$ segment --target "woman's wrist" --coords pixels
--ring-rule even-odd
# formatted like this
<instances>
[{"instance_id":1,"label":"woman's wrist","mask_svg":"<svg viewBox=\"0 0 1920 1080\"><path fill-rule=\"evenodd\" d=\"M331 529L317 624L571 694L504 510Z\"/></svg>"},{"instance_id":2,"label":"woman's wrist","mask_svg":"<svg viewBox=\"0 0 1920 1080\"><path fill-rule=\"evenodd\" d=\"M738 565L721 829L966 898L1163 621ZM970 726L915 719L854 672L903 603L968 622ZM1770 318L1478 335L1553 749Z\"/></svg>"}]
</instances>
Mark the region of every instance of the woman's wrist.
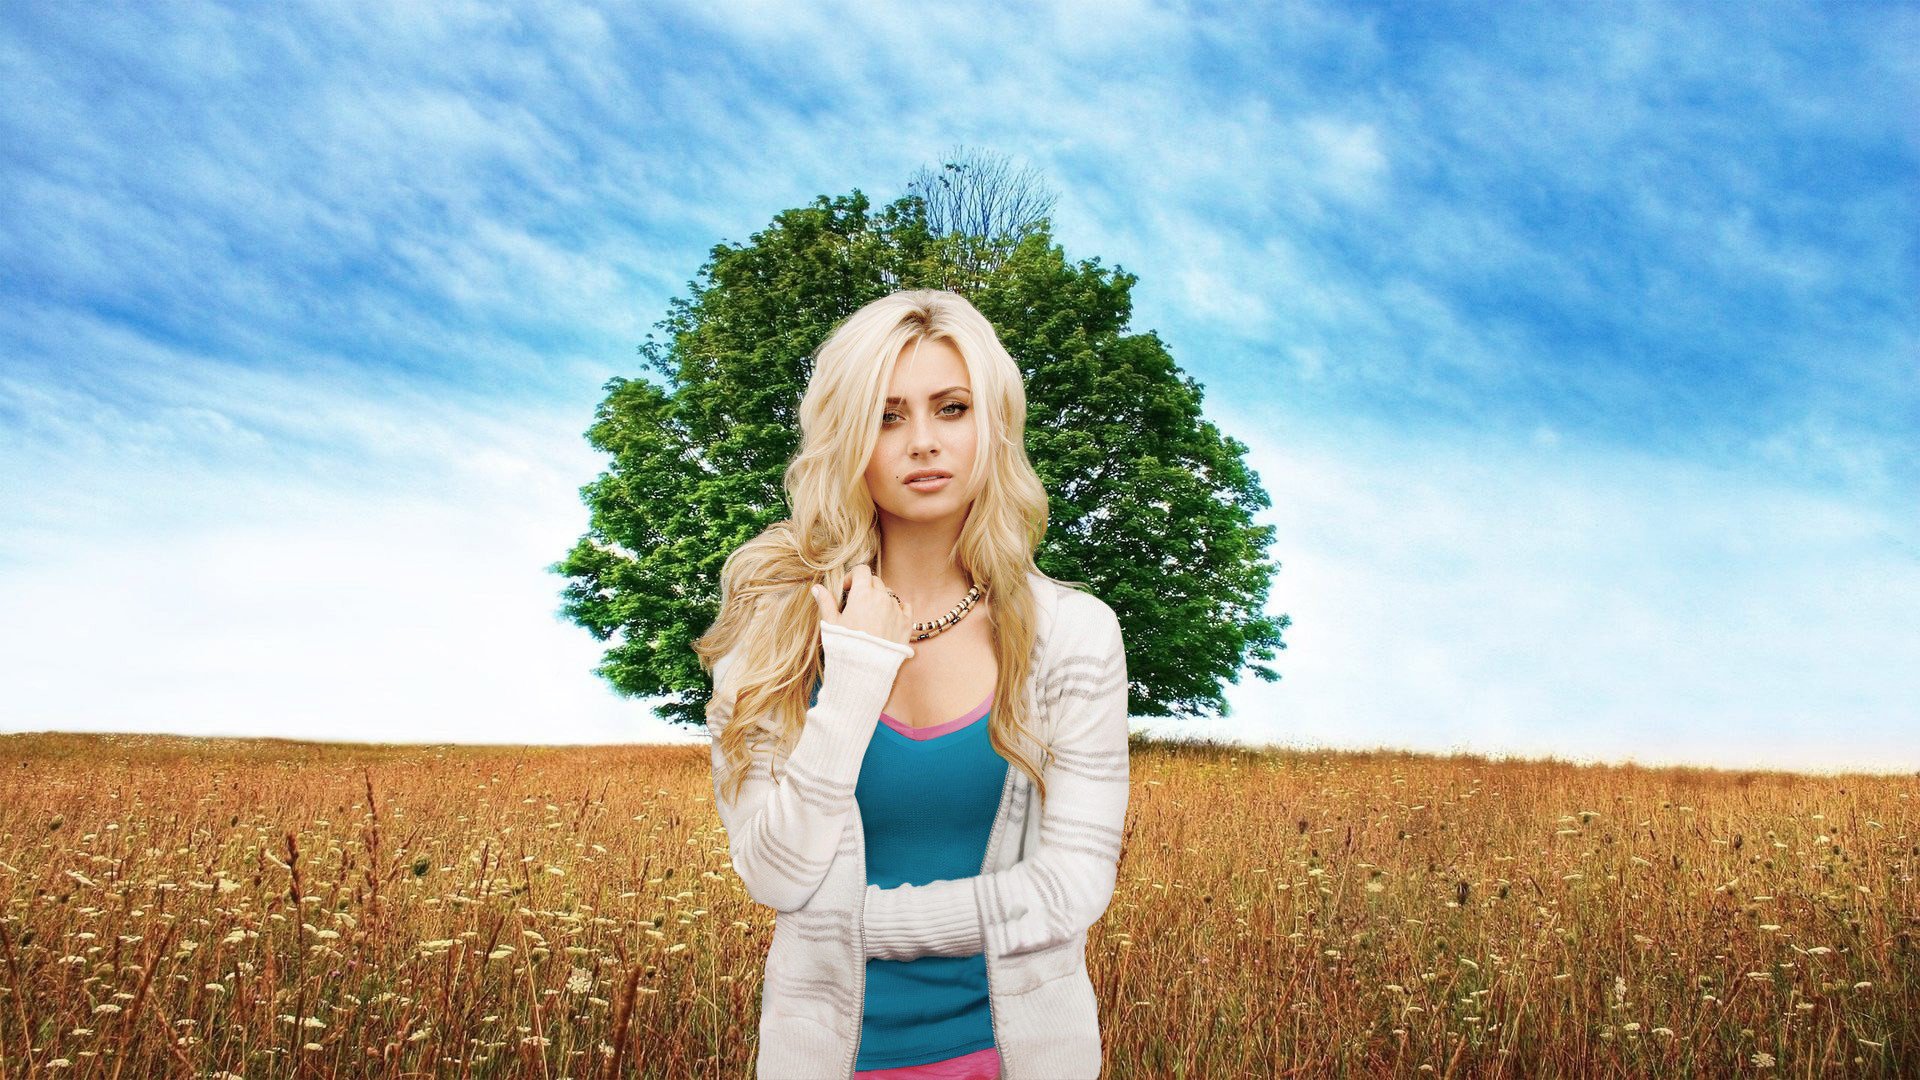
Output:
<instances>
[{"instance_id":1,"label":"woman's wrist","mask_svg":"<svg viewBox=\"0 0 1920 1080\"><path fill-rule=\"evenodd\" d=\"M810 763L821 778L852 786L892 688L900 664L913 653L909 646L823 622L820 636L825 654L824 672L794 756Z\"/></svg>"},{"instance_id":2,"label":"woman's wrist","mask_svg":"<svg viewBox=\"0 0 1920 1080\"><path fill-rule=\"evenodd\" d=\"M904 659L915 655L915 650L908 644L883 638L877 635L836 623L822 622L820 626L823 646L835 637L849 636L877 644L896 652ZM830 647L827 652L832 655L833 651Z\"/></svg>"}]
</instances>

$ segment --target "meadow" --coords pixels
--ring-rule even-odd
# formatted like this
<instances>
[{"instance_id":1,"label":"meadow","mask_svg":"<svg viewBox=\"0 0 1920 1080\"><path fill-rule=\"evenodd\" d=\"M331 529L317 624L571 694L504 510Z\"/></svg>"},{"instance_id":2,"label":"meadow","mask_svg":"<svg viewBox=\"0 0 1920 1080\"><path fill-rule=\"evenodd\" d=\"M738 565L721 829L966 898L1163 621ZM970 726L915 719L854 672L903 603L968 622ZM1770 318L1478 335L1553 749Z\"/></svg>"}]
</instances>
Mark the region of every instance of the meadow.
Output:
<instances>
[{"instance_id":1,"label":"meadow","mask_svg":"<svg viewBox=\"0 0 1920 1080\"><path fill-rule=\"evenodd\" d=\"M1135 741L1128 837L1116 897L1088 938L1110 1077L1753 1075L1920 1075L1919 779L1593 766L1458 757L1265 751ZM759 970L774 921L732 874L703 747L366 746L120 735L0 736L0 1072L10 1075L741 1077L752 1074Z\"/></svg>"}]
</instances>

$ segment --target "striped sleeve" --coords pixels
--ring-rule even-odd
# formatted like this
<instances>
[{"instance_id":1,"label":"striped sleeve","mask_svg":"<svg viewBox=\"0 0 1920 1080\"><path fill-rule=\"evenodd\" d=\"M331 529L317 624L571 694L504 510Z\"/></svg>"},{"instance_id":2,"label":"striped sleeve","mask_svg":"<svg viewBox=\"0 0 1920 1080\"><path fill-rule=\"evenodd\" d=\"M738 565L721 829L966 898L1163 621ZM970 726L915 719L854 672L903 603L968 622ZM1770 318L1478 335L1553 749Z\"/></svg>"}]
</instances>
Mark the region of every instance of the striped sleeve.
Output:
<instances>
[{"instance_id":1,"label":"striped sleeve","mask_svg":"<svg viewBox=\"0 0 1920 1080\"><path fill-rule=\"evenodd\" d=\"M1049 794L1041 805L1038 845L1010 868L983 875L889 888L867 885L863 917L868 959L906 960L926 955L970 956L990 951L997 956L1025 953L1061 944L1090 927L1105 912L1115 890L1129 793L1128 682L1124 644L1118 620L1103 602L1086 641L1050 670L1042 695L1053 707L1052 761L1043 770Z\"/></svg>"},{"instance_id":2,"label":"striped sleeve","mask_svg":"<svg viewBox=\"0 0 1920 1080\"><path fill-rule=\"evenodd\" d=\"M714 690L707 712L716 809L727 835L732 864L753 900L783 912L800 909L813 897L833 860L851 807L862 762L902 661L914 654L912 646L830 623L822 623L824 669L818 695L807 712L803 728L776 781L771 775L770 749L754 749L745 765L747 772L734 802L728 803L721 790L728 773L718 737L733 718L734 688L721 689L736 654L724 655L714 667Z\"/></svg>"}]
</instances>

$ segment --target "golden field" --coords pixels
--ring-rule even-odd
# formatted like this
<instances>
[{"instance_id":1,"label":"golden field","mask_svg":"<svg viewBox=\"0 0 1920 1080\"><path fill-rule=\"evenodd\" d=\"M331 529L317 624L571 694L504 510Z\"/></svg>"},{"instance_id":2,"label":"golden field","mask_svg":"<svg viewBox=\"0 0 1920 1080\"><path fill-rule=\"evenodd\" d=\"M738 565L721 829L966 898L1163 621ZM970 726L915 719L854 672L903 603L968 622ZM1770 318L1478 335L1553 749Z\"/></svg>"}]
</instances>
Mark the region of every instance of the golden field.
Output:
<instances>
[{"instance_id":1,"label":"golden field","mask_svg":"<svg viewBox=\"0 0 1920 1080\"><path fill-rule=\"evenodd\" d=\"M1269 752L1140 742L1134 748L1129 834L1115 900L1088 937L1110 1077L1920 1074L1919 782L1912 776L1820 777L1377 754ZM759 980L774 913L751 902L730 868L703 747L400 747L107 735L0 736L0 1070L8 1076L750 1076Z\"/></svg>"}]
</instances>

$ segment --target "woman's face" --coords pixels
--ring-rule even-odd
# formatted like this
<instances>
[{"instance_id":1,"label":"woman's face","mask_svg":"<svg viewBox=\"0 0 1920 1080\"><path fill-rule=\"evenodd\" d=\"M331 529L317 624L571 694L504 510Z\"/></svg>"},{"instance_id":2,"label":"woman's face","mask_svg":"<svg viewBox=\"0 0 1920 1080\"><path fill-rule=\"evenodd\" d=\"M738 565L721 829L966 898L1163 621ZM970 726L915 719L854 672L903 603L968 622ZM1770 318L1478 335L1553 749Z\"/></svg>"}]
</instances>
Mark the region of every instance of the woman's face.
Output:
<instances>
[{"instance_id":1,"label":"woman's face","mask_svg":"<svg viewBox=\"0 0 1920 1080\"><path fill-rule=\"evenodd\" d=\"M907 521L930 522L965 513L968 507L961 497L971 478L977 444L970 384L963 358L952 345L942 340L924 340L906 347L894 369L875 447L864 475L872 498L882 512ZM908 478L930 470L946 474L946 481L909 485Z\"/></svg>"}]
</instances>

